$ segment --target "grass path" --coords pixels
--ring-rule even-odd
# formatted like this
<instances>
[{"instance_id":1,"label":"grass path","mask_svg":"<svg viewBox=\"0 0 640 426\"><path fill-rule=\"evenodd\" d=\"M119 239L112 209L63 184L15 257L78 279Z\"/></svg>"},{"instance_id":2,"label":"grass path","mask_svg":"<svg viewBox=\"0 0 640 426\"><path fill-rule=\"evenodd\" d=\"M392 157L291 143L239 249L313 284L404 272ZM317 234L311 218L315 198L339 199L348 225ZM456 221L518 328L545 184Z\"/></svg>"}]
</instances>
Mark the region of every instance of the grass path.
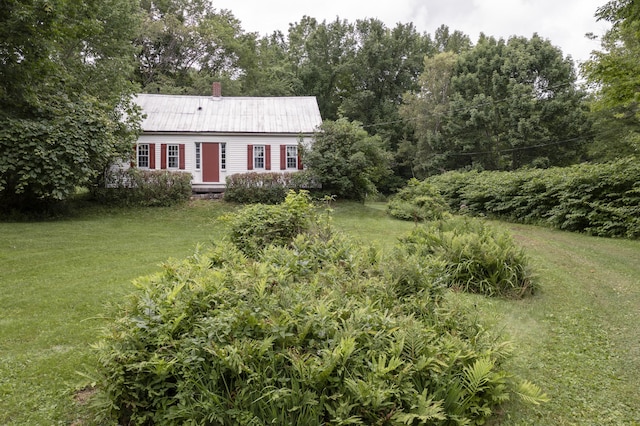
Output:
<instances>
[{"instance_id":1,"label":"grass path","mask_svg":"<svg viewBox=\"0 0 640 426\"><path fill-rule=\"evenodd\" d=\"M541 293L532 299L519 302L512 302L480 300L486 311L498 316L505 331L516 344L516 355L512 362L516 372L542 386L553 400L540 408L521 410L505 420L505 424L600 425L627 425L640 424L640 289L640 242L597 238L529 226L509 225L517 241L526 248L538 272L542 288Z\"/></svg>"}]
</instances>

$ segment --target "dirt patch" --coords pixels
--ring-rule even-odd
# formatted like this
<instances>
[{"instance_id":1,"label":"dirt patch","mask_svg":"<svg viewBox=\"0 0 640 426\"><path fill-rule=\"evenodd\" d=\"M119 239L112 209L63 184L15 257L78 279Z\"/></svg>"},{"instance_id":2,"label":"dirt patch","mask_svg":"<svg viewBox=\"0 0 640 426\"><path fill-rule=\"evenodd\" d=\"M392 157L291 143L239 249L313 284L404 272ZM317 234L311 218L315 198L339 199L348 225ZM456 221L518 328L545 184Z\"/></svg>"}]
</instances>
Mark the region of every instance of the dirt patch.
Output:
<instances>
[{"instance_id":1,"label":"dirt patch","mask_svg":"<svg viewBox=\"0 0 640 426\"><path fill-rule=\"evenodd\" d=\"M74 397L74 401L80 405L84 405L97 393L97 389L94 387L88 386L75 392Z\"/></svg>"}]
</instances>

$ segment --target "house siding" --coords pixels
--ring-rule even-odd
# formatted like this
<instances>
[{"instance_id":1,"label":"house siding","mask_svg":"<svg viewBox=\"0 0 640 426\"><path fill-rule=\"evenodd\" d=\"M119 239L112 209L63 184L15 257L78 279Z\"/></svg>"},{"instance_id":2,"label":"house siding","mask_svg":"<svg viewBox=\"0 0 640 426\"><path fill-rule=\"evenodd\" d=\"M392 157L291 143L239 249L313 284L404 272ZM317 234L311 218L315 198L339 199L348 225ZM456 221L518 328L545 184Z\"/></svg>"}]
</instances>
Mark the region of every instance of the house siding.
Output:
<instances>
[{"instance_id":1,"label":"house siding","mask_svg":"<svg viewBox=\"0 0 640 426\"><path fill-rule=\"evenodd\" d=\"M235 174L248 172L248 145L261 145L270 146L270 171L266 168L250 170L257 172L268 172L295 171L296 169L280 170L282 151L280 145L298 145L301 135L217 135L192 133L194 134L142 134L138 140L138 144L155 144L155 165L163 164L161 151L160 147L164 144L184 144L184 171L192 174L192 181L194 185L203 184L202 175L202 168L196 171L196 143L226 143L226 170L220 170L220 184L225 184L227 176ZM302 138L303 144L307 145L311 143L311 135Z\"/></svg>"}]
</instances>

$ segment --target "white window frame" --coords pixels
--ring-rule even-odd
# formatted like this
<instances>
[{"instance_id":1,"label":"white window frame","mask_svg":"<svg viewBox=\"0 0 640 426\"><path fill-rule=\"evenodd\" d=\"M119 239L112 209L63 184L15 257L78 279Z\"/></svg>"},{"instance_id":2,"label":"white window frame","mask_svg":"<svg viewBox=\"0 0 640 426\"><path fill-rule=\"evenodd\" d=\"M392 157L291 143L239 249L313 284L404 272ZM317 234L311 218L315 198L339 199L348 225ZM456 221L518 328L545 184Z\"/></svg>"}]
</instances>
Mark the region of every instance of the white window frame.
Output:
<instances>
[{"instance_id":1,"label":"white window frame","mask_svg":"<svg viewBox=\"0 0 640 426\"><path fill-rule=\"evenodd\" d=\"M195 169L197 170L201 170L201 143L196 141L195 146Z\"/></svg>"},{"instance_id":2,"label":"white window frame","mask_svg":"<svg viewBox=\"0 0 640 426\"><path fill-rule=\"evenodd\" d=\"M222 170L226 170L226 143L220 143L220 169Z\"/></svg>"},{"instance_id":3,"label":"white window frame","mask_svg":"<svg viewBox=\"0 0 640 426\"><path fill-rule=\"evenodd\" d=\"M298 169L298 145L287 145L285 149L286 161L286 169Z\"/></svg>"},{"instance_id":4,"label":"white window frame","mask_svg":"<svg viewBox=\"0 0 640 426\"><path fill-rule=\"evenodd\" d=\"M266 152L265 145L253 145L253 168L258 170L265 169L266 159Z\"/></svg>"},{"instance_id":5,"label":"white window frame","mask_svg":"<svg viewBox=\"0 0 640 426\"><path fill-rule=\"evenodd\" d=\"M136 163L138 168L147 169L149 168L150 160L150 149L149 144L138 144L137 149L137 159ZM144 163L146 159L146 164Z\"/></svg>"},{"instance_id":6,"label":"white window frame","mask_svg":"<svg viewBox=\"0 0 640 426\"><path fill-rule=\"evenodd\" d=\"M180 162L179 149L179 144L167 144L167 169L179 169Z\"/></svg>"}]
</instances>

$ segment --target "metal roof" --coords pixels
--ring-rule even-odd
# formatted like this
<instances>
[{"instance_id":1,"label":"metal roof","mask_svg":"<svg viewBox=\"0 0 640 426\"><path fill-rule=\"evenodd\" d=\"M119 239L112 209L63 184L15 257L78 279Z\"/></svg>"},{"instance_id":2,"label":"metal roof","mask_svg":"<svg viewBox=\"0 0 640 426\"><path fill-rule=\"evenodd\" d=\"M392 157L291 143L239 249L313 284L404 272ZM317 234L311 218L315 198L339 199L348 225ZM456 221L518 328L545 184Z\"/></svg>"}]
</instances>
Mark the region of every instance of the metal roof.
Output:
<instances>
[{"instance_id":1,"label":"metal roof","mask_svg":"<svg viewBox=\"0 0 640 426\"><path fill-rule=\"evenodd\" d=\"M142 129L146 132L204 132L227 133L290 133L299 134L313 133L322 122L317 102L315 97L222 97L150 94L138 94L134 100L146 115L142 122Z\"/></svg>"}]
</instances>

